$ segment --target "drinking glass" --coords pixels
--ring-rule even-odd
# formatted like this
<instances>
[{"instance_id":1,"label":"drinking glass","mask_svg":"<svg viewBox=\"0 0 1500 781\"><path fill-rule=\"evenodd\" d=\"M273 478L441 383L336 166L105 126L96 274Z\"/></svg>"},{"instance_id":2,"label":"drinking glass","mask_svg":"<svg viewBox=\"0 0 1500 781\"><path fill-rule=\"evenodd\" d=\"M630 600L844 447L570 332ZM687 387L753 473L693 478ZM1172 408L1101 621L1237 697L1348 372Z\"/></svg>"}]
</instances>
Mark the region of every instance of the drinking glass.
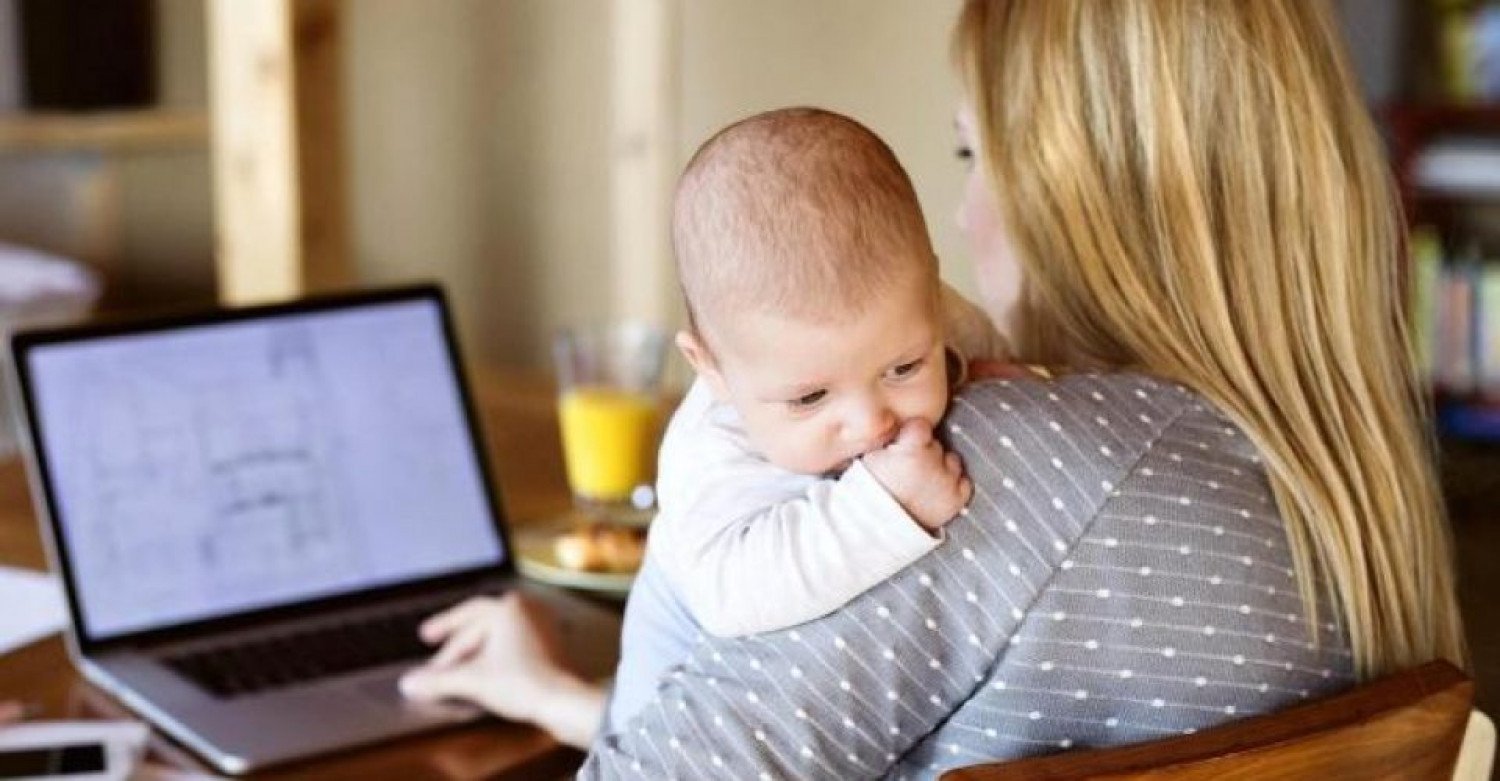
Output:
<instances>
[{"instance_id":1,"label":"drinking glass","mask_svg":"<svg viewBox=\"0 0 1500 781\"><path fill-rule=\"evenodd\" d=\"M663 329L636 322L608 322L564 329L554 339L554 353L559 389L559 417L567 478L576 508L590 515L617 522L642 521L654 505L653 481L657 447L661 426L663 370L667 353L667 335Z\"/></svg>"}]
</instances>

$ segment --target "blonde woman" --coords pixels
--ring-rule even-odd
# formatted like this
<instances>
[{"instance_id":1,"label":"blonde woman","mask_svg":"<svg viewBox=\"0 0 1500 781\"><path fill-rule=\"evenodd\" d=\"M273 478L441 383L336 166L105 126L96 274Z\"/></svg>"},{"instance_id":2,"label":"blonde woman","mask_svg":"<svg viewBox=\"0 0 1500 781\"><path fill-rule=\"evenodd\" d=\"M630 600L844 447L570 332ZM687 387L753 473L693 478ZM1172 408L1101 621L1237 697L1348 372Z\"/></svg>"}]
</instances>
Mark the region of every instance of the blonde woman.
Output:
<instances>
[{"instance_id":1,"label":"blonde woman","mask_svg":"<svg viewBox=\"0 0 1500 781\"><path fill-rule=\"evenodd\" d=\"M1084 747L1151 740L1286 707L1434 657L1465 663L1448 534L1432 476L1423 405L1412 375L1398 299L1400 221L1378 141L1352 82L1326 2L1294 0L969 0L957 28L954 45L968 95L959 122L973 170L960 220L972 241L989 310L1027 362L1069 366L1052 379L979 381L958 395L943 426L975 485L975 498L938 549L833 615L790 630L733 641L707 641L652 691L640 717L604 725L582 777L931 777L950 767ZM549 666L519 693L459 688L501 712L586 736L600 696ZM649 561L629 606L655 620L679 620L680 609L662 600ZM627 639L622 674L644 653Z\"/></svg>"},{"instance_id":2,"label":"blonde woman","mask_svg":"<svg viewBox=\"0 0 1500 781\"><path fill-rule=\"evenodd\" d=\"M1133 368L1184 384L1225 414L1262 455L1304 599L1326 596L1332 609L1321 618L1343 626L1361 679L1441 657L1464 664L1463 632L1455 601L1451 542L1433 476L1426 410L1413 370L1400 300L1403 231L1384 153L1349 71L1328 3L1319 1L1119 0L1108 2L970 2L957 28L956 51L971 90L960 120L976 153L970 200L974 234L1009 238L1026 289L1012 319L1029 356L1104 368Z\"/></svg>"}]
</instances>

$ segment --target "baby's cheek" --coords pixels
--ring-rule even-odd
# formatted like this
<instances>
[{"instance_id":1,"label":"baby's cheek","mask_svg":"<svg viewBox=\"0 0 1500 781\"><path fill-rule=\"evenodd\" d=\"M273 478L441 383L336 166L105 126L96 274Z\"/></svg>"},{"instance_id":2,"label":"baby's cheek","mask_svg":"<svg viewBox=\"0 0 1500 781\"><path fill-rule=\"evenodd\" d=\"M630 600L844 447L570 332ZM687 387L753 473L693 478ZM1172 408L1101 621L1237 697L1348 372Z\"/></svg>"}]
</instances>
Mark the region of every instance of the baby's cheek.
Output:
<instances>
[{"instance_id":1,"label":"baby's cheek","mask_svg":"<svg viewBox=\"0 0 1500 781\"><path fill-rule=\"evenodd\" d=\"M939 395L935 407L935 411L929 419L933 421L934 427L938 428L945 414L947 414L949 406L949 394L945 392Z\"/></svg>"},{"instance_id":2,"label":"baby's cheek","mask_svg":"<svg viewBox=\"0 0 1500 781\"><path fill-rule=\"evenodd\" d=\"M946 381L931 383L927 389L924 411L920 416L936 426L947 410L950 396Z\"/></svg>"},{"instance_id":3,"label":"baby's cheek","mask_svg":"<svg viewBox=\"0 0 1500 781\"><path fill-rule=\"evenodd\" d=\"M758 448L763 455L777 467L799 474L820 474L830 468L830 463L836 459L836 454L825 453L819 442L815 442L810 432L784 431L777 436L766 437L762 447Z\"/></svg>"}]
</instances>

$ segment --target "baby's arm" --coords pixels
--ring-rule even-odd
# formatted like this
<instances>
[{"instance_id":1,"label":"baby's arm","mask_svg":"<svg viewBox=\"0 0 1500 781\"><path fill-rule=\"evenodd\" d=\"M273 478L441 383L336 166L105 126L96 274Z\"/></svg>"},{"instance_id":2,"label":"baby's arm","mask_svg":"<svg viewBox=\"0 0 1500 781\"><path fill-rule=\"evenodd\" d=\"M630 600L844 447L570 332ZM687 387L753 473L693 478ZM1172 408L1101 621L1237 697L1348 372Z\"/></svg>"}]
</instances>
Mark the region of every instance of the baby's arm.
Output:
<instances>
[{"instance_id":1,"label":"baby's arm","mask_svg":"<svg viewBox=\"0 0 1500 781\"><path fill-rule=\"evenodd\" d=\"M804 493L767 502L767 481L779 482L782 478L742 466L715 478L716 486L704 486L699 498L680 514L663 511L652 527L650 545L697 622L711 635L738 636L789 627L825 615L936 547L940 539L913 521L863 464L856 462L840 478L816 480Z\"/></svg>"},{"instance_id":2,"label":"baby's arm","mask_svg":"<svg viewBox=\"0 0 1500 781\"><path fill-rule=\"evenodd\" d=\"M825 615L927 553L942 540L935 532L966 504L970 489L955 459L949 459L919 420L889 447L856 462L837 479L806 480L777 469L751 453L724 448L690 448L695 460L678 464L670 446L664 446L661 470L661 512L651 530L650 547L695 619L710 635L737 636L789 627ZM694 435L713 437L721 432L674 429L668 437Z\"/></svg>"}]
</instances>

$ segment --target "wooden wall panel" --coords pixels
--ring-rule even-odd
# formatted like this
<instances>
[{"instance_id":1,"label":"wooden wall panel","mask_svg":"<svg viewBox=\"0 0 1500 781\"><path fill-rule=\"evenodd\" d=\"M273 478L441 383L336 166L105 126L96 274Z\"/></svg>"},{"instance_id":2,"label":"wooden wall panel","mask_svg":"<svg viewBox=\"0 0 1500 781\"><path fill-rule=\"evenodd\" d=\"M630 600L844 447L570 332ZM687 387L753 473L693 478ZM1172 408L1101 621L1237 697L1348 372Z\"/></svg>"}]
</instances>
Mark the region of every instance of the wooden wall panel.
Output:
<instances>
[{"instance_id":1,"label":"wooden wall panel","mask_svg":"<svg viewBox=\"0 0 1500 781\"><path fill-rule=\"evenodd\" d=\"M340 0L208 0L208 28L217 257L220 299L231 304L290 298L311 290L348 284L347 222L344 214L339 57L341 39Z\"/></svg>"}]
</instances>

